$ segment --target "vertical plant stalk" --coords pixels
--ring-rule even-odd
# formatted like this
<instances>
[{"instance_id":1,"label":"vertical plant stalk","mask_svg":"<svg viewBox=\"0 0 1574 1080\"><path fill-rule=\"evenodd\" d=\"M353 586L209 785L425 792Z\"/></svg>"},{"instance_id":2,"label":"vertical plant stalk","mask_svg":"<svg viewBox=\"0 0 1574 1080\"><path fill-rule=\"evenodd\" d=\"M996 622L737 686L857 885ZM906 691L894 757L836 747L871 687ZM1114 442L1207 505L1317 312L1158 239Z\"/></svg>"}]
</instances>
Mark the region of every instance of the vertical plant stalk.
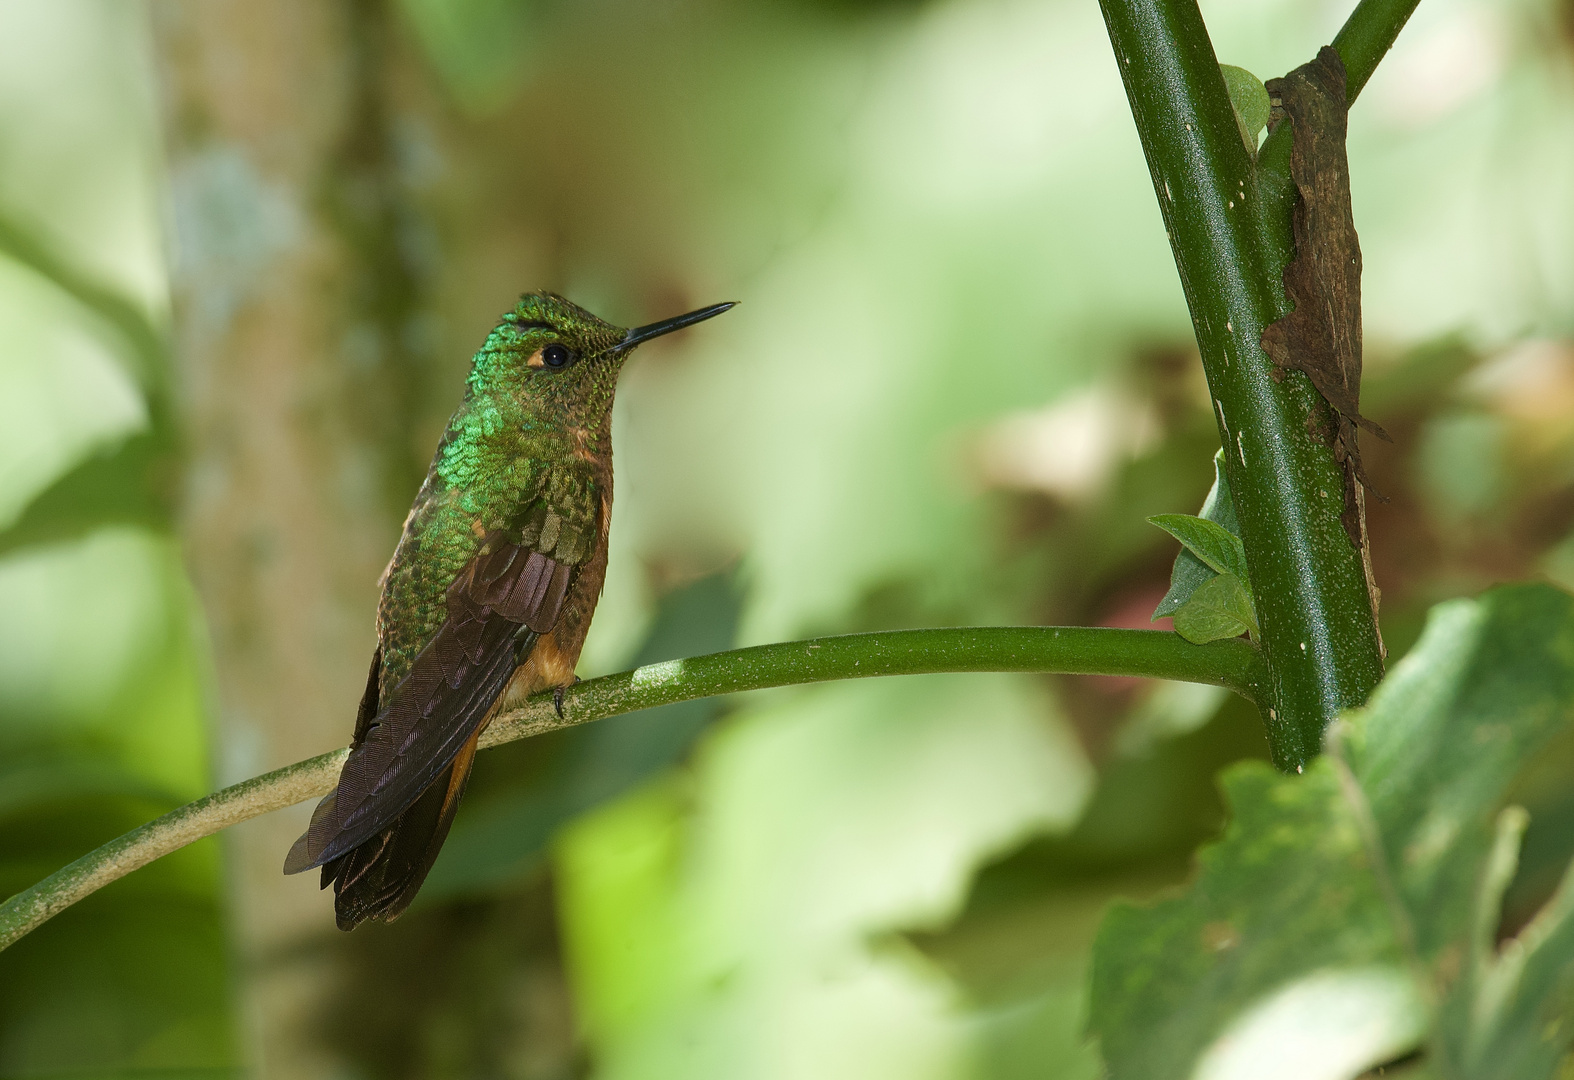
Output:
<instances>
[{"instance_id":1,"label":"vertical plant stalk","mask_svg":"<svg viewBox=\"0 0 1574 1080\"><path fill-rule=\"evenodd\" d=\"M1290 250L1273 238L1289 236L1288 186L1273 189L1274 207L1264 206L1257 169L1242 140L1196 0L1100 0L1190 310L1237 508L1271 679L1271 700L1263 710L1276 765L1296 770L1318 752L1324 728L1343 708L1363 703L1384 672L1361 556L1340 526L1343 480L1330 448L1312 437L1306 423L1326 407L1304 375L1292 372L1279 380L1259 343L1264 328L1287 310L1281 280ZM1346 59L1361 86L1414 5L1408 0L1373 0L1359 8L1340 37L1359 45L1360 56Z\"/></svg>"}]
</instances>

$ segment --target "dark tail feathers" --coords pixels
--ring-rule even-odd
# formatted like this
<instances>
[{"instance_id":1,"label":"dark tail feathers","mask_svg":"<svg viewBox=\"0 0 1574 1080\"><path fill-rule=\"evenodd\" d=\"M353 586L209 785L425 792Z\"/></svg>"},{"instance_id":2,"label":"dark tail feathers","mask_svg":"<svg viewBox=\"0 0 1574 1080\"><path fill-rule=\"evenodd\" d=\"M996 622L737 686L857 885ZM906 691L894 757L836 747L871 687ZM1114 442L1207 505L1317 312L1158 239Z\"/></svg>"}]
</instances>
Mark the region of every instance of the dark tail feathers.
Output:
<instances>
[{"instance_id":1,"label":"dark tail feathers","mask_svg":"<svg viewBox=\"0 0 1574 1080\"><path fill-rule=\"evenodd\" d=\"M336 921L339 929L347 931L369 918L392 922L410 905L441 850L467 783L475 749L473 738L454 763L387 828L342 856L322 865L322 888L334 885Z\"/></svg>"}]
</instances>

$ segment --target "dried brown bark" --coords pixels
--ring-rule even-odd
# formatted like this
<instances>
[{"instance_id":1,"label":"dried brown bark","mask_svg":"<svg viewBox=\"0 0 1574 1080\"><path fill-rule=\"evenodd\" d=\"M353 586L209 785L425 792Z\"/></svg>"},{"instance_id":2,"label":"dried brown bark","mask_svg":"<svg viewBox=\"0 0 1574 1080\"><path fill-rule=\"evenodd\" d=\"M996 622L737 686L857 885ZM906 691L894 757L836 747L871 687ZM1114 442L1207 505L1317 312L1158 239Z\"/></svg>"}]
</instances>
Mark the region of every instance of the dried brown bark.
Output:
<instances>
[{"instance_id":1,"label":"dried brown bark","mask_svg":"<svg viewBox=\"0 0 1574 1080\"><path fill-rule=\"evenodd\" d=\"M1367 484L1358 446L1358 427L1388 439L1381 427L1359 415L1359 393L1362 364L1362 333L1360 300L1361 254L1353 219L1346 148L1347 112L1345 68L1336 50L1325 45L1314 60L1266 84L1272 105L1271 128L1287 120L1293 124L1291 173L1297 194L1292 220L1296 255L1284 272L1284 287L1294 310L1265 328L1261 343L1277 366L1304 372L1334 411L1332 432L1316 417L1310 418L1309 431L1332 444L1345 473L1343 524L1354 546L1365 549L1361 490Z\"/></svg>"}]
</instances>

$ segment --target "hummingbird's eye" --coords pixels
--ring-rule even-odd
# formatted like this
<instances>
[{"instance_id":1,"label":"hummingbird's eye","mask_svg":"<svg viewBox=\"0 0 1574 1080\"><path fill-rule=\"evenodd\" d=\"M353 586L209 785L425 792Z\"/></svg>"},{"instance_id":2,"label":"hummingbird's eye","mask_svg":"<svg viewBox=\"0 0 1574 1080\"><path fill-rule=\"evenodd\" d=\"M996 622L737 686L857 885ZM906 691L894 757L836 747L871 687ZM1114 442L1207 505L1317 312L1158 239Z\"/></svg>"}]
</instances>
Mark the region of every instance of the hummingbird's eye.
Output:
<instances>
[{"instance_id":1,"label":"hummingbird's eye","mask_svg":"<svg viewBox=\"0 0 1574 1080\"><path fill-rule=\"evenodd\" d=\"M545 347L541 354L543 364L548 368L561 369L569 365L574 359L574 353L564 345L555 343Z\"/></svg>"}]
</instances>

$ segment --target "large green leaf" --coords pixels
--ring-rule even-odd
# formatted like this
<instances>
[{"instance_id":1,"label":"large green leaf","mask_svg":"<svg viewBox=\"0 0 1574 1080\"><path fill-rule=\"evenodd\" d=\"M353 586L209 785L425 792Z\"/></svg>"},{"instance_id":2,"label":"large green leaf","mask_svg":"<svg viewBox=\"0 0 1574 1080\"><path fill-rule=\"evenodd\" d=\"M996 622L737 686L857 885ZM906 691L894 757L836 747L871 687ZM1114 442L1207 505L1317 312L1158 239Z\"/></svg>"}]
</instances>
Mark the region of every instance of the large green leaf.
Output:
<instances>
[{"instance_id":1,"label":"large green leaf","mask_svg":"<svg viewBox=\"0 0 1574 1080\"><path fill-rule=\"evenodd\" d=\"M1377 690L1368 708L1347 715L1332 731L1329 753L1301 776L1282 776L1257 763L1233 769L1224 780L1235 817L1222 842L1202 852L1199 877L1188 893L1150 908L1117 907L1105 921L1095 951L1091 1017L1113 1077L1276 1075L1292 1059L1297 1077L1343 1077L1420 1048L1430 1069L1440 1076L1521 1078L1550 1077L1574 1038L1569 1011L1574 969L1574 900L1568 879L1530 926L1498 945L1502 893L1513 874L1525 813L1502 803L1516 776L1574 716L1574 598L1544 585L1507 587L1435 608L1423 639Z\"/></svg>"}]
</instances>

